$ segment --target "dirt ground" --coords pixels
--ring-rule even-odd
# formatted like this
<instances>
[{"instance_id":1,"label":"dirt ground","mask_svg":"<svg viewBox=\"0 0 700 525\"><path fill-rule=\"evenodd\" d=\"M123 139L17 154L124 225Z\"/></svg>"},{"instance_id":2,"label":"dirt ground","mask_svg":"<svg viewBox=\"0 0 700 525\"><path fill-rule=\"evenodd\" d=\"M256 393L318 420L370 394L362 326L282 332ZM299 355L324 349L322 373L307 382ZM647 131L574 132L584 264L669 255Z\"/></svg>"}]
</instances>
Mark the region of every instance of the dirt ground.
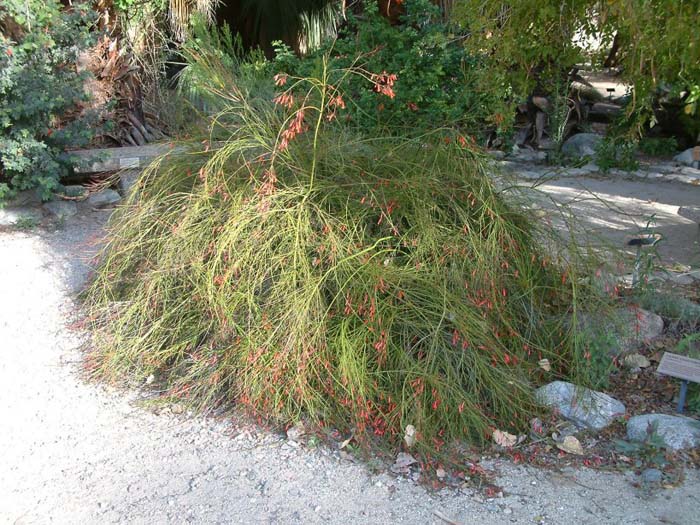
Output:
<instances>
[{"instance_id":1,"label":"dirt ground","mask_svg":"<svg viewBox=\"0 0 700 525\"><path fill-rule=\"evenodd\" d=\"M506 524L700 524L700 474L688 468L685 482L677 488L645 491L635 487L635 473L612 473L582 468L566 468L559 472L515 465L505 460L490 460L486 465L495 469L504 497L489 498L470 488L429 490L415 480L374 473L366 465L342 459L337 451L321 446L311 449L290 444L283 436L223 419L162 412L158 415L142 406L140 392L125 392L85 382L81 376L81 347L87 335L70 328L76 310L75 296L88 278L89 260L108 212L83 211L58 228L0 232L0 336L4 357L0 363L0 422L0 523L14 524L47 523L239 523ZM667 237L661 255L669 260L698 267L699 226L676 214L680 204L700 204L700 187L672 183L570 178L548 181L541 189L559 200L586 197L573 205L577 215L594 231L619 244L655 213L659 230ZM612 208L581 193L587 189L616 206Z\"/></svg>"}]
</instances>

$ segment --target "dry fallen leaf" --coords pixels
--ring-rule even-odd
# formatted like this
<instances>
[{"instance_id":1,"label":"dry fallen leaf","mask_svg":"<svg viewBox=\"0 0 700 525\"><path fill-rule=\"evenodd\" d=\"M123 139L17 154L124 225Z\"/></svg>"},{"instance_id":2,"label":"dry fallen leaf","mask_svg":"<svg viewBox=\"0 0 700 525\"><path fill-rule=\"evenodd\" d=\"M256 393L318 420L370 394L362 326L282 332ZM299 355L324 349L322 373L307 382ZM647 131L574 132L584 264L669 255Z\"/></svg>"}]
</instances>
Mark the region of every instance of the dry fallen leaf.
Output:
<instances>
[{"instance_id":1,"label":"dry fallen leaf","mask_svg":"<svg viewBox=\"0 0 700 525\"><path fill-rule=\"evenodd\" d=\"M498 430L494 430L492 437L494 443L505 448L509 448L514 446L518 440L517 436L503 431Z\"/></svg>"},{"instance_id":2,"label":"dry fallen leaf","mask_svg":"<svg viewBox=\"0 0 700 525\"><path fill-rule=\"evenodd\" d=\"M540 368L547 372L551 371L551 366L549 360L545 358L540 360L539 360L538 364Z\"/></svg>"},{"instance_id":3,"label":"dry fallen leaf","mask_svg":"<svg viewBox=\"0 0 700 525\"><path fill-rule=\"evenodd\" d=\"M414 426L410 424L406 426L405 431L404 440L406 444L409 448L415 444L416 440L416 430Z\"/></svg>"},{"instance_id":4,"label":"dry fallen leaf","mask_svg":"<svg viewBox=\"0 0 700 525\"><path fill-rule=\"evenodd\" d=\"M583 449L579 441L576 437L572 436L566 436L562 442L556 445L559 449L567 453L579 455L583 455L584 453Z\"/></svg>"},{"instance_id":5,"label":"dry fallen leaf","mask_svg":"<svg viewBox=\"0 0 700 525\"><path fill-rule=\"evenodd\" d=\"M398 470L404 469L418 462L414 457L406 453L402 452L398 454L397 453L397 457L393 466L392 470Z\"/></svg>"}]
</instances>

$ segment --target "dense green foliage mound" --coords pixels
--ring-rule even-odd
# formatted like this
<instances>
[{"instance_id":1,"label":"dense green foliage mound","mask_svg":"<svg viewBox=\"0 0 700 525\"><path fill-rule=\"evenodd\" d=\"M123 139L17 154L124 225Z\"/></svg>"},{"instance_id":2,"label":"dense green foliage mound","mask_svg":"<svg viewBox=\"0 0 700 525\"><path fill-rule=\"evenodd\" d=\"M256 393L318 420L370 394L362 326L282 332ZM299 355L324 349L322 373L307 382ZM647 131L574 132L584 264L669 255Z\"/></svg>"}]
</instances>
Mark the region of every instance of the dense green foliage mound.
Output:
<instances>
[{"instance_id":1,"label":"dense green foliage mound","mask_svg":"<svg viewBox=\"0 0 700 525\"><path fill-rule=\"evenodd\" d=\"M338 73L323 69L317 78L277 77L277 104L244 94L233 71L219 67L204 87L224 108L211 118L210 137L202 142L183 143L145 172L134 195L113 217L98 273L86 299L96 343L89 363L96 375L114 380L154 376L169 393L202 408L235 402L282 424L304 418L353 433L366 445L380 438L398 444L407 425L417 428L418 447L431 452L456 439L477 442L489 436L492 428L523 428L535 410L532 388L548 378L580 376L588 356L569 320L580 302L593 298L581 283L581 262L570 254L568 263L554 257L555 237L547 253L538 247L547 234L496 191L469 142L445 129L414 139L369 135L344 124L342 85L328 83ZM197 67L216 66L215 56L198 54ZM548 358L552 372L537 364Z\"/></svg>"},{"instance_id":2,"label":"dense green foliage mound","mask_svg":"<svg viewBox=\"0 0 700 525\"><path fill-rule=\"evenodd\" d=\"M368 78L373 73L385 72L398 77L391 97L379 99L368 85L367 79L359 75L348 78L344 88L351 95L345 117L362 127L378 127L405 134L431 127L458 127L475 136L510 125L510 107L507 103L509 92L503 85L493 81L486 85L479 81L485 67L479 53L469 53L463 44L467 36L456 26L445 22L439 7L426 0L407 0L402 6L406 13L400 17L401 25L394 25L379 11L375 2L366 2L358 16L348 12L346 26L341 30L337 39L328 39L316 50L301 58L283 46L278 51L274 65L280 71L303 77L317 75L321 58L329 56L334 67L340 70L351 67L364 70Z\"/></svg>"},{"instance_id":3,"label":"dense green foliage mound","mask_svg":"<svg viewBox=\"0 0 700 525\"><path fill-rule=\"evenodd\" d=\"M38 188L45 200L59 187L61 177L68 175L76 161L64 150L68 147L85 146L95 136L96 115L83 110L89 101L84 86L88 73L77 73L75 65L78 54L89 46L96 34L90 32L97 16L84 5L78 5L66 10L57 0L21 2L10 0L0 8L0 22L13 26L14 39L0 30L0 204L20 190Z\"/></svg>"}]
</instances>

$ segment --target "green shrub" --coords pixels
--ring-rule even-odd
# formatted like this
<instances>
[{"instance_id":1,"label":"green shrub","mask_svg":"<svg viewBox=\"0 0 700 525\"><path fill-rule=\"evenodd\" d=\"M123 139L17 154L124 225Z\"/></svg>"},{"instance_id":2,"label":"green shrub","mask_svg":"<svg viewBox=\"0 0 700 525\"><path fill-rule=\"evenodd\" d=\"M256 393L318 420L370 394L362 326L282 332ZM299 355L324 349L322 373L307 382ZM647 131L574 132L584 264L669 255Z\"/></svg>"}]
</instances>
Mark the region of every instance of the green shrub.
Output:
<instances>
[{"instance_id":1,"label":"green shrub","mask_svg":"<svg viewBox=\"0 0 700 525\"><path fill-rule=\"evenodd\" d=\"M79 146L87 144L93 136L90 125L96 120L90 114L79 115L80 106L88 100L83 84L87 75L76 73L75 66L77 54L91 42L90 25L95 16L83 4L64 10L56 0L23 2L11 0L4 4L4 17L11 17L22 29L23 35L17 43L0 33L0 204L20 190L38 187L44 199L48 199L58 186L61 177L68 174L75 161L64 151L67 146Z\"/></svg>"},{"instance_id":2,"label":"green shrub","mask_svg":"<svg viewBox=\"0 0 700 525\"><path fill-rule=\"evenodd\" d=\"M540 227L496 191L472 148L445 129L413 139L367 133L345 124L343 85L331 80L365 72L321 70L315 78L277 77L277 106L246 98L235 74L198 50L197 61L217 69L204 77L218 79L209 87L226 105L212 119L208 137L183 144L147 169L127 204L114 214L97 276L85 299L95 337L89 363L94 375L112 380L157 378L168 396L182 398L196 407L238 403L257 414L285 424L303 418L353 434L361 444L400 444L407 424L417 428L417 450L430 453L455 440L487 440L493 428L524 429L534 412L533 387L554 377L578 378L589 360L570 320L582 305L595 309L601 304L585 284L583 260L574 252L564 251L554 234ZM551 373L537 365L540 359L549 359ZM546 237L552 252L538 248Z\"/></svg>"},{"instance_id":3,"label":"green shrub","mask_svg":"<svg viewBox=\"0 0 700 525\"><path fill-rule=\"evenodd\" d=\"M302 77L318 75L324 57L331 56L331 68L343 71L350 67L364 70L364 75L351 76L344 83L348 104L344 117L360 127L379 127L398 130L402 133L416 133L437 127L459 126L473 135L497 128L503 130L509 126L512 107L506 105L507 94L494 82L484 89L476 84L474 71L482 66L475 56L467 54L462 44L463 36L444 23L438 7L425 0L406 0L405 5L406 13L400 26L392 26L388 20L379 13L376 2L370 2L358 18L348 13L348 27L343 30L337 40L327 43L317 51L300 59L282 44L278 47L275 65L279 71ZM384 96L366 80L373 74L388 79L392 74L390 97Z\"/></svg>"},{"instance_id":4,"label":"green shrub","mask_svg":"<svg viewBox=\"0 0 700 525\"><path fill-rule=\"evenodd\" d=\"M600 142L596 148L596 153L595 162L603 173L607 172L611 169L621 169L625 171L636 171L639 167L639 163L636 157L636 152L637 148L635 142L631 142L623 138L616 138L606 137Z\"/></svg>"},{"instance_id":5,"label":"green shrub","mask_svg":"<svg viewBox=\"0 0 700 525\"><path fill-rule=\"evenodd\" d=\"M681 115L683 124L697 133L700 122L697 106L700 78L700 33L697 29L700 0L618 0L607 2L595 0L491 0L462 0L452 3L452 17L469 30L465 43L472 52L483 54L487 64L486 81L492 78L502 79L522 100L533 93L548 93L579 64L591 63L595 66L602 65L615 40L620 48L615 58L620 71L620 79L633 87L633 95L626 110L625 125L640 132L644 125L656 122L652 108L658 101L659 93L665 93L668 99L682 99L686 115Z\"/></svg>"},{"instance_id":6,"label":"green shrub","mask_svg":"<svg viewBox=\"0 0 700 525\"><path fill-rule=\"evenodd\" d=\"M639 147L640 151L647 155L654 157L662 157L674 155L678 148L678 143L676 139L672 137L668 138L662 138L644 137L639 142Z\"/></svg>"},{"instance_id":7,"label":"green shrub","mask_svg":"<svg viewBox=\"0 0 700 525\"><path fill-rule=\"evenodd\" d=\"M679 342L674 351L675 353L695 359L700 359L700 332L696 332L684 336ZM694 412L700 413L700 385L691 382L689 385L687 401L688 409Z\"/></svg>"}]
</instances>

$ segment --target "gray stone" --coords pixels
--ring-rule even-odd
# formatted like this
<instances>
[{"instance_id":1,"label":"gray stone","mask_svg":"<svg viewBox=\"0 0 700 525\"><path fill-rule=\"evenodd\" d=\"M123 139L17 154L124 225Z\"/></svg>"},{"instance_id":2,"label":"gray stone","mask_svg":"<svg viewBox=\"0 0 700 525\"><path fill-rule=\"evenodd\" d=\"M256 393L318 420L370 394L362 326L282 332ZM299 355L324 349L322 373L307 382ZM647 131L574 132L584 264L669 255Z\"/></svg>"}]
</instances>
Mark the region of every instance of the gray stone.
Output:
<instances>
[{"instance_id":1,"label":"gray stone","mask_svg":"<svg viewBox=\"0 0 700 525\"><path fill-rule=\"evenodd\" d=\"M700 169L699 169L692 167L684 167L680 169L680 174L692 177L696 179L700 179Z\"/></svg>"},{"instance_id":2,"label":"gray stone","mask_svg":"<svg viewBox=\"0 0 700 525\"><path fill-rule=\"evenodd\" d=\"M537 96L533 96L532 99L533 104L544 112L548 112L551 107L551 105L549 101L546 97Z\"/></svg>"},{"instance_id":3,"label":"gray stone","mask_svg":"<svg viewBox=\"0 0 700 525\"><path fill-rule=\"evenodd\" d=\"M661 335L664 329L664 321L659 315L637 307L630 307L617 309L617 314L622 323L619 328L620 332L619 337L619 347L616 354L625 354L634 350L642 344L647 343Z\"/></svg>"},{"instance_id":4,"label":"gray stone","mask_svg":"<svg viewBox=\"0 0 700 525\"><path fill-rule=\"evenodd\" d=\"M664 321L659 315L637 307L626 307L617 309L611 319L595 314L580 314L579 319L579 329L587 334L596 344L606 346L609 354L614 356L627 354L637 349L641 344L649 342L662 334L664 329Z\"/></svg>"},{"instance_id":5,"label":"gray stone","mask_svg":"<svg viewBox=\"0 0 700 525\"><path fill-rule=\"evenodd\" d=\"M76 215L78 212L77 204L73 201L59 200L55 200L44 204L44 208L53 216L59 219L65 219Z\"/></svg>"},{"instance_id":6,"label":"gray stone","mask_svg":"<svg viewBox=\"0 0 700 525\"><path fill-rule=\"evenodd\" d=\"M29 190L24 190L17 193L17 195L8 202L8 207L21 207L37 205L41 205L42 203L41 192L36 188Z\"/></svg>"},{"instance_id":7,"label":"gray stone","mask_svg":"<svg viewBox=\"0 0 700 525\"><path fill-rule=\"evenodd\" d=\"M665 280L672 282L676 284L685 286L694 284L696 279L689 273L673 273L669 272L669 273L663 276Z\"/></svg>"},{"instance_id":8,"label":"gray stone","mask_svg":"<svg viewBox=\"0 0 700 525\"><path fill-rule=\"evenodd\" d=\"M562 146L562 152L566 155L574 157L594 156L596 152L596 147L602 139L600 135L592 133L579 133L566 140Z\"/></svg>"},{"instance_id":9,"label":"gray stone","mask_svg":"<svg viewBox=\"0 0 700 525\"><path fill-rule=\"evenodd\" d=\"M138 181L142 172L139 170L134 169L132 170L127 170L123 171L120 175L120 188L125 196L128 196Z\"/></svg>"},{"instance_id":10,"label":"gray stone","mask_svg":"<svg viewBox=\"0 0 700 525\"><path fill-rule=\"evenodd\" d=\"M588 162L588 163L581 167L581 169L585 170L590 173L594 173L599 171L599 166L593 162Z\"/></svg>"},{"instance_id":11,"label":"gray stone","mask_svg":"<svg viewBox=\"0 0 700 525\"><path fill-rule=\"evenodd\" d=\"M649 360L643 355L636 353L634 354L630 354L624 357L623 362L624 366L630 369L637 369L646 368L652 365Z\"/></svg>"},{"instance_id":12,"label":"gray stone","mask_svg":"<svg viewBox=\"0 0 700 525\"><path fill-rule=\"evenodd\" d=\"M646 414L630 418L627 424L627 439L634 441L645 441L654 425L657 434L668 448L678 450L700 446L700 421L685 417L662 414Z\"/></svg>"},{"instance_id":13,"label":"gray stone","mask_svg":"<svg viewBox=\"0 0 700 525\"><path fill-rule=\"evenodd\" d=\"M87 190L84 186L80 185L67 185L63 187L62 194L68 197L81 197L86 195Z\"/></svg>"},{"instance_id":14,"label":"gray stone","mask_svg":"<svg viewBox=\"0 0 700 525\"><path fill-rule=\"evenodd\" d=\"M674 157L674 161L687 166L692 166L695 159L694 156L694 148L689 148Z\"/></svg>"},{"instance_id":15,"label":"gray stone","mask_svg":"<svg viewBox=\"0 0 700 525\"><path fill-rule=\"evenodd\" d=\"M658 469L653 468L649 468L644 470L641 474L641 478L644 483L651 484L656 484L661 483L663 477L663 473Z\"/></svg>"},{"instance_id":16,"label":"gray stone","mask_svg":"<svg viewBox=\"0 0 700 525\"><path fill-rule=\"evenodd\" d=\"M286 431L287 437L289 440L299 442L302 437L306 434L306 428L302 422L298 422Z\"/></svg>"},{"instance_id":17,"label":"gray stone","mask_svg":"<svg viewBox=\"0 0 700 525\"><path fill-rule=\"evenodd\" d=\"M106 189L98 193L93 194L88 197L87 201L90 206L94 208L103 208L111 206L116 204L121 201L121 197L118 192L110 189Z\"/></svg>"},{"instance_id":18,"label":"gray stone","mask_svg":"<svg viewBox=\"0 0 700 525\"><path fill-rule=\"evenodd\" d=\"M575 385L571 383L560 381L556 381L536 389L535 396L538 402L554 409L564 418L572 422L581 428L599 430L604 428L616 418L625 414L626 408L622 403L606 394Z\"/></svg>"},{"instance_id":19,"label":"gray stone","mask_svg":"<svg viewBox=\"0 0 700 525\"><path fill-rule=\"evenodd\" d=\"M0 226L13 226L25 222L32 222L39 223L42 219L43 216L40 210L35 208L30 208L22 207L14 208L7 207L9 208L0 208Z\"/></svg>"},{"instance_id":20,"label":"gray stone","mask_svg":"<svg viewBox=\"0 0 700 525\"><path fill-rule=\"evenodd\" d=\"M524 162L540 162L546 160L548 154L544 151L534 150L527 148L518 148L516 145L513 149L512 159L517 161Z\"/></svg>"},{"instance_id":21,"label":"gray stone","mask_svg":"<svg viewBox=\"0 0 700 525\"><path fill-rule=\"evenodd\" d=\"M700 206L681 206L678 210L678 215L695 222L700 223Z\"/></svg>"}]
</instances>

